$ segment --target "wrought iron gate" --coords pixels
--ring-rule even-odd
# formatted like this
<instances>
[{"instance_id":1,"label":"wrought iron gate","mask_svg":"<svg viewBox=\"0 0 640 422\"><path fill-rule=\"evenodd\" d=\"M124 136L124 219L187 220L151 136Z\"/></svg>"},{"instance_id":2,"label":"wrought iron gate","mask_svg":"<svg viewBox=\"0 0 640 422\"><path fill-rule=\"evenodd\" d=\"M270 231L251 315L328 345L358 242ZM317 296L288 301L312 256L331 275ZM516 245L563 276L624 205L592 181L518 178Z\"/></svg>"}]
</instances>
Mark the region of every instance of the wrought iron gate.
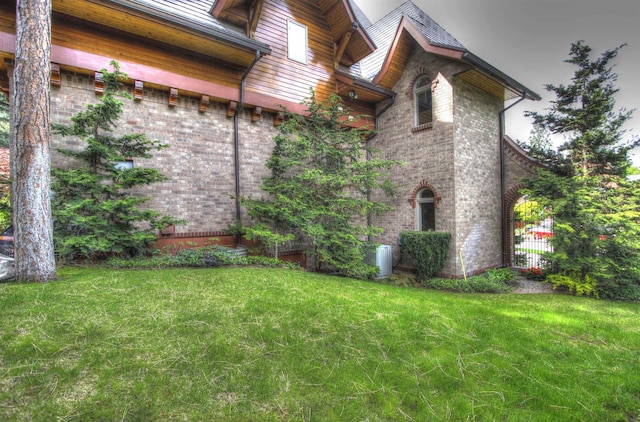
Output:
<instances>
[{"instance_id":1,"label":"wrought iron gate","mask_svg":"<svg viewBox=\"0 0 640 422\"><path fill-rule=\"evenodd\" d=\"M514 229L514 250L512 256L514 257L512 266L520 268L542 267L543 253L554 251L549 241L553 236L553 218L548 209L533 201L528 201L526 197L522 197L516 203L514 209L512 225Z\"/></svg>"}]
</instances>

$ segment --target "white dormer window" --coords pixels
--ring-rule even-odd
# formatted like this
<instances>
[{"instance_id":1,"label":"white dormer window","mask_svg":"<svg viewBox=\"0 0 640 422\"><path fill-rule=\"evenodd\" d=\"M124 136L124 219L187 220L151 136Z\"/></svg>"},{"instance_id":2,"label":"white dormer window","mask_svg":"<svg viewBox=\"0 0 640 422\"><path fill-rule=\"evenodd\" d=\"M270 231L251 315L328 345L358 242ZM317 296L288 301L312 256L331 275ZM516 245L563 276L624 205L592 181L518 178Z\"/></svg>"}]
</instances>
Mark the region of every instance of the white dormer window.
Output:
<instances>
[{"instance_id":1,"label":"white dormer window","mask_svg":"<svg viewBox=\"0 0 640 422\"><path fill-rule=\"evenodd\" d=\"M287 23L288 51L288 58L307 65L308 40L307 31L307 27L305 26L289 20Z\"/></svg>"}]
</instances>

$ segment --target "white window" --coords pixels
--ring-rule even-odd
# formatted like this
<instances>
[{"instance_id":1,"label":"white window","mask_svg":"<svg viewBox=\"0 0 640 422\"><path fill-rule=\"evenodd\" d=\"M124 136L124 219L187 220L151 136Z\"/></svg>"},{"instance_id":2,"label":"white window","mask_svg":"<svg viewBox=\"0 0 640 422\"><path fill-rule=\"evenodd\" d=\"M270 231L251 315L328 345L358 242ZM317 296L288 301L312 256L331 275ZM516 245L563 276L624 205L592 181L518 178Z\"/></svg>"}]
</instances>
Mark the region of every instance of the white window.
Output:
<instances>
[{"instance_id":1,"label":"white window","mask_svg":"<svg viewBox=\"0 0 640 422\"><path fill-rule=\"evenodd\" d=\"M118 170L123 170L132 169L133 167L133 160L125 160L123 161L119 161L115 163L114 167Z\"/></svg>"},{"instance_id":2,"label":"white window","mask_svg":"<svg viewBox=\"0 0 640 422\"><path fill-rule=\"evenodd\" d=\"M414 99L415 127L432 123L433 118L432 107L432 98L431 81L428 76L424 75L416 80L413 87Z\"/></svg>"},{"instance_id":3,"label":"white window","mask_svg":"<svg viewBox=\"0 0 640 422\"><path fill-rule=\"evenodd\" d=\"M287 21L288 51L288 58L302 63L307 64L307 52L308 48L307 27L292 21Z\"/></svg>"}]
</instances>

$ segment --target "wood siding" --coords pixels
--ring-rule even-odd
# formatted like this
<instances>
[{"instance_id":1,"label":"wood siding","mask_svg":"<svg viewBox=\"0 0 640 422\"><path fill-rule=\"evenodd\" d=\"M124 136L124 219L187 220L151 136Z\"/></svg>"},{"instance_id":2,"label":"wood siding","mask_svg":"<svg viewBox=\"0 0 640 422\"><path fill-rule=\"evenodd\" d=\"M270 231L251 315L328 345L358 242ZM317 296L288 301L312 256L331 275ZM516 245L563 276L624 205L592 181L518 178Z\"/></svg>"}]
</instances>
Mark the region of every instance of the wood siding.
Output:
<instances>
[{"instance_id":1,"label":"wood siding","mask_svg":"<svg viewBox=\"0 0 640 422\"><path fill-rule=\"evenodd\" d=\"M257 63L247 79L247 90L295 103L299 103L309 95L309 89L314 88L319 99L324 99L337 90L334 67L334 46L331 32L316 0L306 0L304 1L265 1L256 32L256 39L269 44L272 50L272 54L263 58ZM288 59L287 48L287 19L306 26L308 31L308 65Z\"/></svg>"}]
</instances>

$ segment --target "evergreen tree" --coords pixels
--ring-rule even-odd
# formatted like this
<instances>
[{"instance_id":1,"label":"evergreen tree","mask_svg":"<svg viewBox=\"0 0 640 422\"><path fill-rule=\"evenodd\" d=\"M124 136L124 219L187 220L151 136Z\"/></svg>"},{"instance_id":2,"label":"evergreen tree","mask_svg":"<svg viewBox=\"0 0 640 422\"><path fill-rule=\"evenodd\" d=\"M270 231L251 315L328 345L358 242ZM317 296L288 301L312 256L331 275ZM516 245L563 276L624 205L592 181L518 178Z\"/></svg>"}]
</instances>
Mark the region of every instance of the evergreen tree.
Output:
<instances>
[{"instance_id":1,"label":"evergreen tree","mask_svg":"<svg viewBox=\"0 0 640 422\"><path fill-rule=\"evenodd\" d=\"M126 79L127 75L121 72L116 62L111 62L114 72L102 69L105 90L98 103L86 105L86 109L73 116L71 125L53 124L54 133L64 136L75 136L86 142L86 147L80 151L64 149L58 151L77 160L83 165L70 169L54 169L53 174L55 233L56 249L59 254L69 259L89 258L94 259L112 255L131 256L143 252L149 244L155 240L155 230L179 222L172 217L159 215L156 211L138 208L150 198L132 195L131 189L161 181L166 179L158 170L151 168L123 168L117 164L133 158L152 158L151 151L161 149L167 146L140 133L117 136L112 134L123 111L123 103L116 95L131 99L127 93L120 92L119 81Z\"/></svg>"},{"instance_id":2,"label":"evergreen tree","mask_svg":"<svg viewBox=\"0 0 640 422\"><path fill-rule=\"evenodd\" d=\"M343 104L339 96L333 95L324 102L318 102L312 89L310 98L303 103L307 106L309 115L305 117L285 112L285 119L275 140L275 146L266 165L271 171L271 176L264 179L261 188L268 196L263 199L243 198L250 215L256 219L256 225L248 229L248 235L278 243L294 233L301 233L313 244L318 270L323 265L344 275L365 278L375 275L376 268L365 263L365 253L376 246L367 238L380 234L382 230L368 223L368 217L382 213L392 208L382 203L369 200L369 195L375 191L381 190L392 195L392 188L386 177L386 170L399 163L374 157L376 151L367 144L363 137L370 132L360 129L351 129L342 124L349 118L349 111Z\"/></svg>"},{"instance_id":3,"label":"evergreen tree","mask_svg":"<svg viewBox=\"0 0 640 422\"><path fill-rule=\"evenodd\" d=\"M570 85L546 85L547 90L555 93L556 99L546 114L530 113L536 125L541 125L554 134L562 134L567 140L545 159L543 155L537 155L548 166L538 172L538 178L527 181L528 192L536 201L550 205L554 216L554 235L551 241L555 251L546 255L552 275L548 278L556 285L565 285L577 293L621 299L640 299L640 186L625 179L631 165L626 154L639 140L624 142L622 126L631 116L631 111L615 111L616 76L610 64L622 46L605 52L595 60L590 59L591 48L580 41L571 45L569 62L577 67Z\"/></svg>"}]
</instances>

